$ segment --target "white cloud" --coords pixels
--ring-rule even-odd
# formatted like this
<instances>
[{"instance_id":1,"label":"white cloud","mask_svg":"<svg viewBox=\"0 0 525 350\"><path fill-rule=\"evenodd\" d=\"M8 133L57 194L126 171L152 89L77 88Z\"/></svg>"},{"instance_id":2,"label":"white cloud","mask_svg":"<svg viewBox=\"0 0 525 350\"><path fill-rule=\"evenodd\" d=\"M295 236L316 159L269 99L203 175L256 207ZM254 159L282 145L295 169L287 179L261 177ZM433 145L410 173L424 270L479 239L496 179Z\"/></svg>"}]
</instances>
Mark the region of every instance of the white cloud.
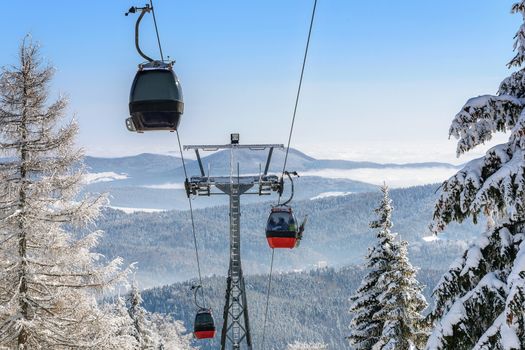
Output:
<instances>
[{"instance_id":1,"label":"white cloud","mask_svg":"<svg viewBox=\"0 0 525 350\"><path fill-rule=\"evenodd\" d=\"M86 184L91 184L101 182L109 182L111 181L127 179L129 175L125 174L120 174L113 172L102 172L98 173L86 173L84 176L84 180Z\"/></svg>"},{"instance_id":2,"label":"white cloud","mask_svg":"<svg viewBox=\"0 0 525 350\"><path fill-rule=\"evenodd\" d=\"M331 192L324 192L317 195L309 199L312 200L326 198L328 197L341 196L352 194L352 192L340 192L335 191Z\"/></svg>"},{"instance_id":3,"label":"white cloud","mask_svg":"<svg viewBox=\"0 0 525 350\"><path fill-rule=\"evenodd\" d=\"M483 156L488 149L493 146L507 141L508 135L501 133L495 134L492 140L484 145L479 146L458 158L456 156L456 140L452 139L448 141L445 137L443 141L423 141L410 140L388 141L360 142L356 141L346 144L330 144L326 143L322 145L304 144L298 144L294 147L317 159L339 159L355 161L368 161L382 163L397 163L443 162L458 165L479 157Z\"/></svg>"},{"instance_id":4,"label":"white cloud","mask_svg":"<svg viewBox=\"0 0 525 350\"><path fill-rule=\"evenodd\" d=\"M184 184L180 183L163 183L165 184L151 185L145 185L141 187L152 189L185 189Z\"/></svg>"},{"instance_id":5,"label":"white cloud","mask_svg":"<svg viewBox=\"0 0 525 350\"><path fill-rule=\"evenodd\" d=\"M112 206L108 206L113 209L120 210L128 214L138 212L143 212L150 213L161 212L166 211L162 209L146 208L136 208L124 207Z\"/></svg>"},{"instance_id":6,"label":"white cloud","mask_svg":"<svg viewBox=\"0 0 525 350\"><path fill-rule=\"evenodd\" d=\"M365 182L373 184L380 185L386 182L390 187L395 188L405 187L442 182L456 173L458 170L450 167L427 167L423 168L384 168L380 169L366 168L345 170L343 169L326 169L304 172L300 174L303 176L315 176L338 179L348 179Z\"/></svg>"}]
</instances>

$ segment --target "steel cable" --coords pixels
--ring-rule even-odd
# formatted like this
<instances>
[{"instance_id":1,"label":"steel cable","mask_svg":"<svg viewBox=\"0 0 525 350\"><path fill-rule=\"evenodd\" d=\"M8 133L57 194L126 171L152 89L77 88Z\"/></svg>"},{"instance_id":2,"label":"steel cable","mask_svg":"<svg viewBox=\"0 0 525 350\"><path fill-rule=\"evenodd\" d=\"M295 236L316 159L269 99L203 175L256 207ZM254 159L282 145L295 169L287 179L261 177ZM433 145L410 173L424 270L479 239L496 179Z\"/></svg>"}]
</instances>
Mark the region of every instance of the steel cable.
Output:
<instances>
[{"instance_id":1,"label":"steel cable","mask_svg":"<svg viewBox=\"0 0 525 350\"><path fill-rule=\"evenodd\" d=\"M267 289L266 302L264 320L263 325L263 329L262 342L261 349L264 349L265 339L265 334L267 321L267 317L269 308L269 300L271 288L272 276L273 269L274 257L275 249L272 248L272 252L270 270L268 284Z\"/></svg>"},{"instance_id":2,"label":"steel cable","mask_svg":"<svg viewBox=\"0 0 525 350\"><path fill-rule=\"evenodd\" d=\"M199 280L199 285L201 286L201 290L203 302L203 305L206 305L202 284L202 278L198 248L197 238L196 235L195 223L192 204L191 198L188 195L188 203L189 203L191 223L193 236L195 251ZM187 169L186 168L185 163L180 137L178 130L176 130L177 137L179 149L181 156L185 178L188 179Z\"/></svg>"},{"instance_id":3,"label":"steel cable","mask_svg":"<svg viewBox=\"0 0 525 350\"><path fill-rule=\"evenodd\" d=\"M302 85L306 63L309 49L310 42L315 16L317 4L317 0L314 0L313 8L311 16L310 23L306 45L304 54L299 82L295 101L292 119L285 156L281 177L284 177L285 172L289 153L290 146L294 128L298 105L300 97ZM272 253L270 270L266 300L266 305L263 326L262 345L261 349L264 350L265 336L267 320L269 305L269 301L272 278L274 257L275 249L272 249ZM277 205L279 205L282 197L282 192L280 192Z\"/></svg>"},{"instance_id":4,"label":"steel cable","mask_svg":"<svg viewBox=\"0 0 525 350\"><path fill-rule=\"evenodd\" d=\"M302 85L306 63L308 54L311 36L316 10L317 4L317 0L314 0L314 3L311 18L307 40L302 65L300 77L295 102L290 130L288 140L286 152L283 166L282 175L284 175L286 168L291 140L293 133L297 111Z\"/></svg>"},{"instance_id":5,"label":"steel cable","mask_svg":"<svg viewBox=\"0 0 525 350\"><path fill-rule=\"evenodd\" d=\"M161 59L162 62L164 62L163 52L161 43L160 38L159 32L156 19L155 12L153 4L153 0L150 0L151 9L153 17L155 29L156 33L157 41L159 48Z\"/></svg>"}]
</instances>

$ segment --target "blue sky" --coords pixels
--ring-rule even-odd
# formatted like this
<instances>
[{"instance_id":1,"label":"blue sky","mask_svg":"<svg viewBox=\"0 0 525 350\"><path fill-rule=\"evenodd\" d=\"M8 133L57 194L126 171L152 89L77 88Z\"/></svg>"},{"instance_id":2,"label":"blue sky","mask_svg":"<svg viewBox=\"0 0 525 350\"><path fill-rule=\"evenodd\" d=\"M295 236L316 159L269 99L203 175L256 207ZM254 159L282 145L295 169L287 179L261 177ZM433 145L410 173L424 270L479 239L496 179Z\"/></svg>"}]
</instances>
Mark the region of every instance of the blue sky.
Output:
<instances>
[{"instance_id":1,"label":"blue sky","mask_svg":"<svg viewBox=\"0 0 525 350\"><path fill-rule=\"evenodd\" d=\"M512 56L513 36L521 22L520 16L510 14L511 1L482 0L390 1L318 0L318 8L294 136L292 144L316 156L384 161L454 160L454 142L446 140L450 120L469 97L495 92L501 80L509 74L505 64ZM184 143L226 143L230 132L241 132L241 142L286 143L312 4L311 0L252 0L248 1L176 0L154 0L164 51L177 61L176 68L184 89L186 107L180 130ZM146 1L96 0L88 2L58 0L46 1L27 0L12 2L2 8L0 65L15 63L18 44L27 32L42 45L44 54L57 68L52 97L61 92L69 94L71 114L75 113L81 128L79 143L91 154L111 156L147 152L165 152L176 149L175 135L168 133L132 134L125 130L129 89L137 65L141 60L134 50L133 29L136 16L124 17L124 12L132 5L143 5ZM150 16L144 20L142 36L145 52L157 55L152 21Z\"/></svg>"}]
</instances>

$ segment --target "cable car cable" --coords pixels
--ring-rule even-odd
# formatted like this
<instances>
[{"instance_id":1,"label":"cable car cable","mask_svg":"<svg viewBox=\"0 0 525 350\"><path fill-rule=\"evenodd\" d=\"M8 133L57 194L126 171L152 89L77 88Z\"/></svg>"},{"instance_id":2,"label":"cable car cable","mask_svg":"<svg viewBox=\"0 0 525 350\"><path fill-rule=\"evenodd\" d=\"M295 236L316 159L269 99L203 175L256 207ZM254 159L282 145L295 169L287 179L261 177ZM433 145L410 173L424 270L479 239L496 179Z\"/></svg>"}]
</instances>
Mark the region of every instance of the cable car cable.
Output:
<instances>
[{"instance_id":1,"label":"cable car cable","mask_svg":"<svg viewBox=\"0 0 525 350\"><path fill-rule=\"evenodd\" d=\"M268 285L267 289L266 302L264 318L263 329L262 342L261 349L264 349L265 339L265 334L267 321L267 317L269 308L269 300L271 288L272 276L273 269L274 257L275 249L272 248L272 252L270 270Z\"/></svg>"},{"instance_id":2,"label":"cable car cable","mask_svg":"<svg viewBox=\"0 0 525 350\"><path fill-rule=\"evenodd\" d=\"M215 328L211 309L205 309L206 301L203 289L202 277L198 247L192 203L188 194L188 199L194 245L199 281L199 285L191 287L194 292L194 302L198 309L194 326L194 334L198 339L213 338L215 334ZM144 54L139 45L139 29L141 21L145 14L151 11L152 13L157 42L161 58L161 62L160 66L164 69L168 67L175 86L180 96L180 100L174 101L179 103L178 110L179 115L177 119L175 127L169 128L172 131L176 131L178 144L186 182L188 178L188 175L186 167L179 133L177 129L178 123L178 119L183 110L182 94L178 80L175 74L171 72L171 67L174 61L167 64L164 63L164 59L161 41L156 18L153 0L149 0L149 5L146 4L144 8L131 7L125 15L128 16L129 13L136 13L137 9L141 11L138 19L135 25L135 45L139 54L151 64L158 66L159 62ZM203 304L199 305L197 298L197 294L200 289ZM130 131L142 131L128 125L130 117L126 122ZM138 76L136 76L133 84L132 93L135 88L135 84ZM142 71L142 65L140 65L140 71Z\"/></svg>"},{"instance_id":3,"label":"cable car cable","mask_svg":"<svg viewBox=\"0 0 525 350\"><path fill-rule=\"evenodd\" d=\"M285 175L286 168L289 152L297 111L300 96L304 74L309 48L310 42L315 16L317 4L317 0L314 0L313 8L310 23L306 45L304 54L299 82L295 102L292 119L288 140L285 156L281 178ZM264 346L266 327L269 304L270 290L272 278L274 255L275 250L272 248L272 254L270 270L266 304L265 316L264 316L262 341L263 341L261 350L264 350ZM282 194L282 190L279 194L278 203L279 204L281 200Z\"/></svg>"},{"instance_id":4,"label":"cable car cable","mask_svg":"<svg viewBox=\"0 0 525 350\"><path fill-rule=\"evenodd\" d=\"M299 100L302 87L302 83L308 54L310 42L315 16L317 4L317 0L314 0L314 3L310 23L308 35L302 65L300 77L295 102L290 130L288 140L286 152L283 167L282 174L283 176L286 169L291 140L293 133ZM279 203L281 198L281 193L279 197Z\"/></svg>"},{"instance_id":5,"label":"cable car cable","mask_svg":"<svg viewBox=\"0 0 525 350\"><path fill-rule=\"evenodd\" d=\"M158 29L157 24L154 7L153 4L153 0L150 0L151 9L156 33L157 40L159 48L161 59L162 62L164 62L163 52Z\"/></svg>"},{"instance_id":6,"label":"cable car cable","mask_svg":"<svg viewBox=\"0 0 525 350\"><path fill-rule=\"evenodd\" d=\"M194 244L196 259L199 279L199 283L202 297L203 301L203 305L206 305L205 301L204 294L202 286L202 278L198 248L197 240L196 235L195 222L193 213L193 209L191 200L188 196L188 201L190 210L190 214ZM176 130L176 133L182 162L185 178L188 179L187 171L183 154L180 138L178 130Z\"/></svg>"}]
</instances>

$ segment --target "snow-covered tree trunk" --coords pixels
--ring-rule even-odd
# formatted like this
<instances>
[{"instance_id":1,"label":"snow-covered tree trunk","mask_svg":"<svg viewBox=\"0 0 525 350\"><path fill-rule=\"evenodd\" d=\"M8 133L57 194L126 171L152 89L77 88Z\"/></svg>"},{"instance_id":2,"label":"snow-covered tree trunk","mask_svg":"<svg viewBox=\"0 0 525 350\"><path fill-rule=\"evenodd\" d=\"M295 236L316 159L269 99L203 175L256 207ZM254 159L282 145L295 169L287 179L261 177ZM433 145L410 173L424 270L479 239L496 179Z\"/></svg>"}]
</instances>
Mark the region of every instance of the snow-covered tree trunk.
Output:
<instances>
[{"instance_id":1,"label":"snow-covered tree trunk","mask_svg":"<svg viewBox=\"0 0 525 350\"><path fill-rule=\"evenodd\" d=\"M434 292L435 306L430 318L435 326L427 344L427 349L525 349L525 69L519 69L501 83L497 95L482 96L470 99L453 120L449 133L458 139L458 156L491 139L494 132L509 132L509 141L489 149L485 156L470 162L460 171L443 184L440 197L436 204L432 228L436 233L442 230L452 221L460 222L468 218L476 220L481 214L490 217L491 223L489 228L450 268L442 278ZM516 35L515 49L517 55L509 62L508 67L520 67L525 60L525 25L522 25ZM525 16L525 1L520 1L512 6L513 11Z\"/></svg>"},{"instance_id":2,"label":"snow-covered tree trunk","mask_svg":"<svg viewBox=\"0 0 525 350\"><path fill-rule=\"evenodd\" d=\"M86 232L87 225L92 223L104 201L102 197L77 199L83 175L81 166L82 152L73 146L78 127L74 122L66 123L61 122L68 102L63 97L48 105L48 85L53 74L52 69L42 64L37 46L26 38L20 47L18 65L2 69L0 76L0 338L0 345L12 349L62 349L74 347L101 348L107 336L104 329L109 316L99 308L95 299L96 295L122 279L126 273L120 271L121 259L116 259L105 265L98 263L101 257L91 251L100 236L100 232Z\"/></svg>"}]
</instances>

